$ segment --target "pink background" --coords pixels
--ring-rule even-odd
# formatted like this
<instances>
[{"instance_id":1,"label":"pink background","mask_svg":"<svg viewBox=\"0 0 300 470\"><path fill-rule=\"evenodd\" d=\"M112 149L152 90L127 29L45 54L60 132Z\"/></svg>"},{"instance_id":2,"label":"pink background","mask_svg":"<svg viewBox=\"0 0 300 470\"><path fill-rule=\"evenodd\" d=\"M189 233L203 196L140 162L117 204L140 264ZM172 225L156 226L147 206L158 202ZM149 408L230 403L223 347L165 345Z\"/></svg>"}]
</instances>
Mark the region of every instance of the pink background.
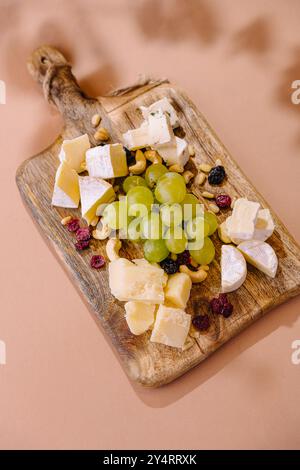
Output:
<instances>
[{"instance_id":1,"label":"pink background","mask_svg":"<svg viewBox=\"0 0 300 470\"><path fill-rule=\"evenodd\" d=\"M23 206L14 181L15 170L22 161L50 144L59 132L62 123L59 114L47 105L38 86L33 83L26 70L26 58L35 47L47 42L60 47L74 64L74 72L89 93L97 95L135 80L140 71L158 77L166 76L184 89L197 104L243 169L285 223L296 239L300 240L299 203L300 159L300 106L290 104L291 82L300 78L300 2L296 0L131 0L10 1L0 0L0 78L7 84L7 104L0 107L1 168L0 200L2 220L0 274L1 295L0 338L6 342L8 364L0 366L0 448L178 448L182 449L195 448L300 448L300 367L291 363L291 341L300 338L300 297L276 309L224 347L203 364L169 386L156 390L135 388L129 383L106 340L96 326L74 288L38 233Z\"/></svg>"}]
</instances>

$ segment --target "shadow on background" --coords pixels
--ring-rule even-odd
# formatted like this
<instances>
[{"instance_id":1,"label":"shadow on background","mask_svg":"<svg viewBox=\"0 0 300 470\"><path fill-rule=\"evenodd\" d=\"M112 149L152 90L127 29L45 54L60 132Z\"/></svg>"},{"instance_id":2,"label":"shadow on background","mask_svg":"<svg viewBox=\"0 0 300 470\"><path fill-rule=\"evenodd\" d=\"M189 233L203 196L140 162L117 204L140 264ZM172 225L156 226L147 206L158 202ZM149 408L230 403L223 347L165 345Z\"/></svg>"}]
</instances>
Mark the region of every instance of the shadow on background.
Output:
<instances>
[{"instance_id":1,"label":"shadow on background","mask_svg":"<svg viewBox=\"0 0 300 470\"><path fill-rule=\"evenodd\" d=\"M233 34L232 43L232 49L233 53L247 52L256 55L262 55L269 51L272 45L272 39L270 23L266 18L258 18L251 22L245 27L239 30Z\"/></svg>"}]
</instances>

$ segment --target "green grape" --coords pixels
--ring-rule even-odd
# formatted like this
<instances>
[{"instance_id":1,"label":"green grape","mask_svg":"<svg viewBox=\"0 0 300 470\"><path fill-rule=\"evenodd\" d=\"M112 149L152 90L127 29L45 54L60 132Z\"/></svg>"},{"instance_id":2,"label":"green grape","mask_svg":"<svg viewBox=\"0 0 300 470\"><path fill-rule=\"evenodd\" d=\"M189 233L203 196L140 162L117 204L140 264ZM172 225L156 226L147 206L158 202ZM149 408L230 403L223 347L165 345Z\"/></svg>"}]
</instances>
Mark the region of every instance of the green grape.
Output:
<instances>
[{"instance_id":1,"label":"green grape","mask_svg":"<svg viewBox=\"0 0 300 470\"><path fill-rule=\"evenodd\" d=\"M127 208L126 201L122 200L123 201L115 201L107 205L103 212L103 222L108 225L111 229L115 230L119 229L123 229L127 227L128 221Z\"/></svg>"},{"instance_id":2,"label":"green grape","mask_svg":"<svg viewBox=\"0 0 300 470\"><path fill-rule=\"evenodd\" d=\"M154 187L160 177L164 174L168 172L168 171L167 167L160 163L156 163L149 166L146 171L145 175L145 179L149 187L152 188Z\"/></svg>"},{"instance_id":3,"label":"green grape","mask_svg":"<svg viewBox=\"0 0 300 470\"><path fill-rule=\"evenodd\" d=\"M197 216L201 216L201 212L203 215L203 210L197 197L191 193L187 193L185 197L181 203L183 215L183 219L186 221L196 217Z\"/></svg>"},{"instance_id":4,"label":"green grape","mask_svg":"<svg viewBox=\"0 0 300 470\"><path fill-rule=\"evenodd\" d=\"M146 259L150 262L160 262L165 259L168 255L169 251L166 246L164 240L147 240L144 244L144 255Z\"/></svg>"},{"instance_id":5,"label":"green grape","mask_svg":"<svg viewBox=\"0 0 300 470\"><path fill-rule=\"evenodd\" d=\"M203 218L205 217L199 217L189 220L189 221L186 226L186 231L187 235L190 240L202 240L209 235L210 227L209 223Z\"/></svg>"},{"instance_id":6,"label":"green grape","mask_svg":"<svg viewBox=\"0 0 300 470\"><path fill-rule=\"evenodd\" d=\"M159 178L156 187L155 192L155 196L157 200L161 203L178 203L182 202L186 194L186 187L184 179L180 174L173 172L167 172Z\"/></svg>"},{"instance_id":7,"label":"green grape","mask_svg":"<svg viewBox=\"0 0 300 470\"><path fill-rule=\"evenodd\" d=\"M140 176L135 175L133 176L128 176L123 182L123 189L125 193L128 193L129 190L134 187L139 186L147 186L145 179Z\"/></svg>"},{"instance_id":8,"label":"green grape","mask_svg":"<svg viewBox=\"0 0 300 470\"><path fill-rule=\"evenodd\" d=\"M204 212L204 220L208 223L210 227L209 231L208 236L212 235L216 230L218 226L218 220L215 214L211 212Z\"/></svg>"},{"instance_id":9,"label":"green grape","mask_svg":"<svg viewBox=\"0 0 300 470\"><path fill-rule=\"evenodd\" d=\"M166 246L171 253L173 253L177 254L181 253L186 249L187 243L187 239L185 234L183 230L179 225L168 230L165 235L165 242Z\"/></svg>"},{"instance_id":10,"label":"green grape","mask_svg":"<svg viewBox=\"0 0 300 470\"><path fill-rule=\"evenodd\" d=\"M180 204L176 203L170 205L166 204L162 205L160 208L160 216L162 221L164 225L168 227L180 225L182 224L182 208Z\"/></svg>"},{"instance_id":11,"label":"green grape","mask_svg":"<svg viewBox=\"0 0 300 470\"><path fill-rule=\"evenodd\" d=\"M210 238L206 237L204 240L202 248L194 250L190 250L190 254L192 258L193 259L198 263L202 265L206 265L212 262L215 256L215 250L214 245Z\"/></svg>"},{"instance_id":12,"label":"green grape","mask_svg":"<svg viewBox=\"0 0 300 470\"><path fill-rule=\"evenodd\" d=\"M152 213L148 216L144 217L141 224L142 234L144 239L150 239L154 240L161 239L162 237L162 223L160 219L159 213L151 212Z\"/></svg>"},{"instance_id":13,"label":"green grape","mask_svg":"<svg viewBox=\"0 0 300 470\"><path fill-rule=\"evenodd\" d=\"M141 186L137 186L130 189L127 194L128 214L132 216L138 216L142 217L147 215L150 210L154 200L153 194L149 188Z\"/></svg>"},{"instance_id":14,"label":"green grape","mask_svg":"<svg viewBox=\"0 0 300 470\"><path fill-rule=\"evenodd\" d=\"M133 221L132 219L128 225L127 232L127 236L129 240L133 241L137 241L141 240L142 230L141 226L142 222L143 219L140 217L138 218L134 218Z\"/></svg>"}]
</instances>

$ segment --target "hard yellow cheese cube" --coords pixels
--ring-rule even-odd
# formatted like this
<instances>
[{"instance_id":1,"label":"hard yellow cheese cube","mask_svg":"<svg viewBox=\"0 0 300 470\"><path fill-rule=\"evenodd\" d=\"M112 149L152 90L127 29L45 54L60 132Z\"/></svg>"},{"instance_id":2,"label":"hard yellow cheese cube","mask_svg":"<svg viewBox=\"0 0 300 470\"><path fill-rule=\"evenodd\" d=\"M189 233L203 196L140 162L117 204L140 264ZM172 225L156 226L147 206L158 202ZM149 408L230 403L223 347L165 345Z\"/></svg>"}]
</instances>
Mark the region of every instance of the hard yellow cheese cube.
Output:
<instances>
[{"instance_id":1,"label":"hard yellow cheese cube","mask_svg":"<svg viewBox=\"0 0 300 470\"><path fill-rule=\"evenodd\" d=\"M139 335L147 331L151 326L154 322L155 305L142 302L134 301L130 301L125 304L125 309L126 313L125 317L129 328L131 332L135 335Z\"/></svg>"},{"instance_id":2,"label":"hard yellow cheese cube","mask_svg":"<svg viewBox=\"0 0 300 470\"><path fill-rule=\"evenodd\" d=\"M64 161L63 161L57 170L52 200L52 205L60 207L71 208L78 208L80 196L79 189L78 174Z\"/></svg>"},{"instance_id":3,"label":"hard yellow cheese cube","mask_svg":"<svg viewBox=\"0 0 300 470\"><path fill-rule=\"evenodd\" d=\"M181 309L168 307L164 305L160 305L157 313L155 322L150 341L159 343L178 348L183 348L188 334L191 322L191 315L185 313L185 311Z\"/></svg>"},{"instance_id":4,"label":"hard yellow cheese cube","mask_svg":"<svg viewBox=\"0 0 300 470\"><path fill-rule=\"evenodd\" d=\"M77 173L81 173L83 171L82 164L85 160L85 155L86 151L90 148L90 144L89 139L87 134L85 134L80 136L73 139L68 140L64 140L62 144L59 156L60 161L66 161Z\"/></svg>"},{"instance_id":5,"label":"hard yellow cheese cube","mask_svg":"<svg viewBox=\"0 0 300 470\"><path fill-rule=\"evenodd\" d=\"M165 290L165 303L170 306L184 309L185 308L189 298L192 284L190 277L185 273L174 273L176 274L170 275Z\"/></svg>"}]
</instances>

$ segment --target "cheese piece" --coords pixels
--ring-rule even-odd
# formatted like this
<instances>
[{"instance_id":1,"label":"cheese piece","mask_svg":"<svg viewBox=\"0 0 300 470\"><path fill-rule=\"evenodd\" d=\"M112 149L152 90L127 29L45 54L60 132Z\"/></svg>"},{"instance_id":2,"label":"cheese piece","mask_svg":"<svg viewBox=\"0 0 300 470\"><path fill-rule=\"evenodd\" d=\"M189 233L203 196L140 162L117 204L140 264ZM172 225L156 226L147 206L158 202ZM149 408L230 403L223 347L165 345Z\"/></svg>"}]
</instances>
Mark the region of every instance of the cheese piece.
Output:
<instances>
[{"instance_id":1,"label":"cheese piece","mask_svg":"<svg viewBox=\"0 0 300 470\"><path fill-rule=\"evenodd\" d=\"M60 161L66 161L70 166L72 168L79 173L83 172L84 170L81 165L85 160L85 155L86 151L90 148L90 144L89 139L87 133L76 138L69 140L64 140L62 144L59 156Z\"/></svg>"},{"instance_id":2,"label":"cheese piece","mask_svg":"<svg viewBox=\"0 0 300 470\"><path fill-rule=\"evenodd\" d=\"M168 98L164 97L150 105L149 107L141 106L140 109L145 120L147 120L151 114L153 114L157 112L157 111L161 111L163 113L168 115L170 119L170 123L173 128L175 128L179 126L180 125L178 117L176 112L174 108L168 99Z\"/></svg>"},{"instance_id":3,"label":"cheese piece","mask_svg":"<svg viewBox=\"0 0 300 470\"><path fill-rule=\"evenodd\" d=\"M165 301L166 305L183 309L186 307L189 298L192 285L192 282L189 276L185 273L174 273L176 274L170 275L165 290Z\"/></svg>"},{"instance_id":4,"label":"cheese piece","mask_svg":"<svg viewBox=\"0 0 300 470\"><path fill-rule=\"evenodd\" d=\"M221 284L222 292L225 293L231 292L237 289L242 285L246 278L247 274L247 267L246 262L243 256L237 248L231 245L222 245L221 252Z\"/></svg>"},{"instance_id":5,"label":"cheese piece","mask_svg":"<svg viewBox=\"0 0 300 470\"><path fill-rule=\"evenodd\" d=\"M254 234L253 235L253 239L258 240L264 241L268 239L273 233L275 228L275 225L271 215L269 209L262 209L258 211L258 214L255 226Z\"/></svg>"},{"instance_id":6,"label":"cheese piece","mask_svg":"<svg viewBox=\"0 0 300 470\"><path fill-rule=\"evenodd\" d=\"M226 226L228 231L228 235L235 244L237 244L245 240L249 240L253 238L255 227L257 217L260 206L260 204L256 202L250 201L245 198L241 198L236 200L231 217L227 219Z\"/></svg>"},{"instance_id":7,"label":"cheese piece","mask_svg":"<svg viewBox=\"0 0 300 470\"><path fill-rule=\"evenodd\" d=\"M163 269L157 267L137 265L124 258L119 258L109 263L109 285L112 293L118 300L125 301L141 301L153 304L159 304L164 302L164 293L163 288L165 284L165 274Z\"/></svg>"},{"instance_id":8,"label":"cheese piece","mask_svg":"<svg viewBox=\"0 0 300 470\"><path fill-rule=\"evenodd\" d=\"M160 305L157 312L154 327L151 336L150 341L159 343L178 348L183 348L188 334L191 323L191 315L186 314L184 310L177 308L168 307L164 305Z\"/></svg>"},{"instance_id":9,"label":"cheese piece","mask_svg":"<svg viewBox=\"0 0 300 470\"><path fill-rule=\"evenodd\" d=\"M144 258L140 258L138 259L133 259L132 262L138 266L146 267L150 268L159 269L159 273L161 276L161 268L159 264L157 263L151 263L147 260ZM168 281L168 276L166 272L164 270L163 274L163 278L162 283L163 283L163 287L165 287Z\"/></svg>"},{"instance_id":10,"label":"cheese piece","mask_svg":"<svg viewBox=\"0 0 300 470\"><path fill-rule=\"evenodd\" d=\"M122 145L117 143L118 144L110 144L102 146L98 146L90 149L86 152L86 164L87 170L90 176L96 177L100 177L104 179L108 179L116 177L122 177L128 175L128 169L126 159L126 154Z\"/></svg>"},{"instance_id":11,"label":"cheese piece","mask_svg":"<svg viewBox=\"0 0 300 470\"><path fill-rule=\"evenodd\" d=\"M52 199L52 205L55 206L69 208L78 208L80 197L79 189L78 174L67 163L63 161L57 170L55 180L55 184Z\"/></svg>"},{"instance_id":12,"label":"cheese piece","mask_svg":"<svg viewBox=\"0 0 300 470\"><path fill-rule=\"evenodd\" d=\"M238 245L238 248L245 257L248 262L257 268L264 273L273 278L276 276L278 265L278 259L276 254L273 248L267 243L263 241L257 240L251 240L249 241L245 241Z\"/></svg>"},{"instance_id":13,"label":"cheese piece","mask_svg":"<svg viewBox=\"0 0 300 470\"><path fill-rule=\"evenodd\" d=\"M114 197L115 193L111 184L104 180L103 179L89 176L80 176L79 179L79 185L81 201L81 208L82 216L89 225L94 218L95 218L97 209L100 204L103 204L108 202Z\"/></svg>"},{"instance_id":14,"label":"cheese piece","mask_svg":"<svg viewBox=\"0 0 300 470\"><path fill-rule=\"evenodd\" d=\"M146 147L150 145L149 128L148 122L144 121L142 124L139 128L135 129L131 129L124 133L123 136L124 145L130 150L135 150L137 149Z\"/></svg>"},{"instance_id":15,"label":"cheese piece","mask_svg":"<svg viewBox=\"0 0 300 470\"><path fill-rule=\"evenodd\" d=\"M170 142L174 139L174 135L172 127L170 123L170 119L168 115L164 114L160 111L156 111L158 112L149 115L148 122L149 141L150 145L162 145Z\"/></svg>"},{"instance_id":16,"label":"cheese piece","mask_svg":"<svg viewBox=\"0 0 300 470\"><path fill-rule=\"evenodd\" d=\"M175 136L169 143L160 145L152 145L152 148L157 151L168 166L177 164L184 167L189 159L188 146L186 140Z\"/></svg>"},{"instance_id":17,"label":"cheese piece","mask_svg":"<svg viewBox=\"0 0 300 470\"><path fill-rule=\"evenodd\" d=\"M134 335L138 335L142 334L148 330L154 323L154 319L155 305L142 302L133 301L129 301L124 306L126 311L125 318L127 323L130 330Z\"/></svg>"}]
</instances>

